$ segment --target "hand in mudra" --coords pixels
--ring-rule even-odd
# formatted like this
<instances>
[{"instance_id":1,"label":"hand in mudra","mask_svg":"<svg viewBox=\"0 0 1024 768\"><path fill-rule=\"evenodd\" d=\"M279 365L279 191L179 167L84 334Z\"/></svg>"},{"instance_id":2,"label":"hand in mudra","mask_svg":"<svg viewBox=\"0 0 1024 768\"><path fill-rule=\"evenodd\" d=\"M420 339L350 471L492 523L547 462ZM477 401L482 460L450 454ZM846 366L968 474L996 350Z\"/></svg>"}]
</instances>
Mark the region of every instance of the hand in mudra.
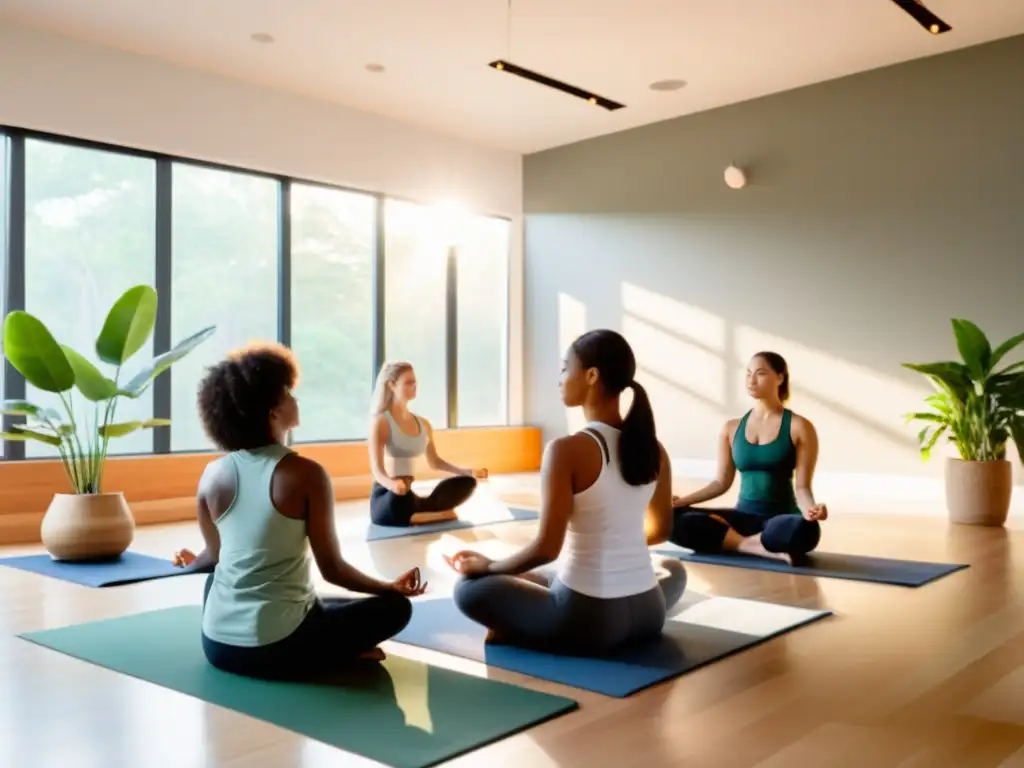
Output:
<instances>
[{"instance_id":1,"label":"hand in mudra","mask_svg":"<svg viewBox=\"0 0 1024 768\"><path fill-rule=\"evenodd\" d=\"M489 572L489 566L493 561L480 553L470 550L461 550L450 557L445 555L444 559L453 570L468 578L472 578L484 575Z\"/></svg>"},{"instance_id":2,"label":"hand in mudra","mask_svg":"<svg viewBox=\"0 0 1024 768\"><path fill-rule=\"evenodd\" d=\"M172 560L173 565L177 567L185 567L190 565L196 560L196 555L188 549L181 549L176 552Z\"/></svg>"},{"instance_id":3,"label":"hand in mudra","mask_svg":"<svg viewBox=\"0 0 1024 768\"><path fill-rule=\"evenodd\" d=\"M402 575L391 584L392 589L400 594L408 597L412 597L422 595L426 590L428 583L419 581L421 577L419 568L413 568Z\"/></svg>"},{"instance_id":4,"label":"hand in mudra","mask_svg":"<svg viewBox=\"0 0 1024 768\"><path fill-rule=\"evenodd\" d=\"M470 475L475 478L480 479L488 479L488 470L485 468L475 468L470 471Z\"/></svg>"},{"instance_id":5,"label":"hand in mudra","mask_svg":"<svg viewBox=\"0 0 1024 768\"><path fill-rule=\"evenodd\" d=\"M409 491L409 486L406 480L402 478L400 478L393 481L392 486L392 491L397 495L404 495Z\"/></svg>"},{"instance_id":6,"label":"hand in mudra","mask_svg":"<svg viewBox=\"0 0 1024 768\"><path fill-rule=\"evenodd\" d=\"M825 521L828 517L827 505L823 504L816 504L809 508L803 515L806 520L811 521Z\"/></svg>"}]
</instances>

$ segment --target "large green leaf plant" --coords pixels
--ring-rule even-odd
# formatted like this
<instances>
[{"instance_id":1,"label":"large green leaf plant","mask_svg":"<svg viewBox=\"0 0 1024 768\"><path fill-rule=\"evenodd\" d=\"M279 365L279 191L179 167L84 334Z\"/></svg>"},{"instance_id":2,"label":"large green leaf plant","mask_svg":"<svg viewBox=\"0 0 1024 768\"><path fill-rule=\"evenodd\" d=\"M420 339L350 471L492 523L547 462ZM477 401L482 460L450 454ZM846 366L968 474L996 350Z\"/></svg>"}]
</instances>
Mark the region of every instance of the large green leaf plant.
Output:
<instances>
[{"instance_id":1,"label":"large green leaf plant","mask_svg":"<svg viewBox=\"0 0 1024 768\"><path fill-rule=\"evenodd\" d=\"M1024 459L1024 360L998 368L1005 356L1024 341L1024 333L1013 336L994 349L983 331L976 324L964 319L952 319L952 325L956 344L962 360L919 364L903 363L905 367L923 374L937 391L925 400L932 410L907 414L907 421L919 421L925 423L918 436L922 458L927 460L936 444L943 435L954 444L962 459L968 461L1005 460L1007 443L1012 438L1023 463Z\"/></svg>"},{"instance_id":2,"label":"large green leaf plant","mask_svg":"<svg viewBox=\"0 0 1024 768\"><path fill-rule=\"evenodd\" d=\"M155 325L158 302L157 292L148 285L138 285L125 292L110 309L96 342L96 352L99 360L115 367L113 377L108 377L77 351L58 343L42 321L25 311L13 311L3 320L3 355L35 389L58 394L65 413L36 405L26 400L5 400L0 405L3 414L26 416L26 423L14 425L1 436L7 440L35 440L57 448L74 494L92 494L101 493L102 477L110 439L126 436L138 430L170 425L169 419L114 422L118 401L122 398L138 399L159 375L215 333L215 326L210 326L185 339L141 368L127 383L122 383L122 368L148 341ZM86 402L93 404L91 420L75 408L72 389L76 389Z\"/></svg>"}]
</instances>

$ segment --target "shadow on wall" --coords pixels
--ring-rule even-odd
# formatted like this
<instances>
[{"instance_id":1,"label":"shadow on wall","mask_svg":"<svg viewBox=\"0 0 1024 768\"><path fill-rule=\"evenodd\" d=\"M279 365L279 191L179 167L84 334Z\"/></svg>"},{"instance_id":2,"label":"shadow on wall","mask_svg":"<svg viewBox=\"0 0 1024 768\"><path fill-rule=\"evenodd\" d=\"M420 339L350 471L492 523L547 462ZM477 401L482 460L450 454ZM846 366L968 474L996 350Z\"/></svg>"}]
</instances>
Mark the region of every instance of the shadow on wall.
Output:
<instances>
[{"instance_id":1,"label":"shadow on wall","mask_svg":"<svg viewBox=\"0 0 1024 768\"><path fill-rule=\"evenodd\" d=\"M916 387L847 361L826 352L743 323L731 322L705 309L681 302L626 281L621 287L622 331L634 347L640 370L638 378L648 389L657 414L663 444L673 455L714 459L718 432L726 419L742 415L751 406L745 388L745 373L750 356L760 350L776 351L786 358L790 368L792 397L788 405L815 423L821 443L819 465L822 469L869 473L884 465L893 474L939 474L942 462L921 463L912 425L904 427L903 414L917 409L929 392L927 385Z\"/></svg>"},{"instance_id":2,"label":"shadow on wall","mask_svg":"<svg viewBox=\"0 0 1024 768\"><path fill-rule=\"evenodd\" d=\"M628 281L621 283L618 323L605 316L588 323L587 306L580 299L563 292L558 295L558 346L562 354L576 337L592 327L618 327L634 348L638 365L637 380L646 387L658 420L659 437L673 457L709 461L716 459L717 437L725 420L743 415L751 406L745 387L745 372L751 355L763 349L783 354L790 366L792 396L788 406L815 423L821 442L819 471L872 475L942 477L944 451L937 451L930 463L921 461L916 435L919 425L905 423L905 413L920 410L931 389L923 380L917 385L841 358L835 354L743 322L731 320L694 304L683 302ZM575 431L584 425L581 409L564 409L566 432ZM1017 484L1024 482L1019 466L1014 470ZM944 455L955 456L955 449L948 444ZM624 412L629 406L628 397L623 403Z\"/></svg>"}]
</instances>

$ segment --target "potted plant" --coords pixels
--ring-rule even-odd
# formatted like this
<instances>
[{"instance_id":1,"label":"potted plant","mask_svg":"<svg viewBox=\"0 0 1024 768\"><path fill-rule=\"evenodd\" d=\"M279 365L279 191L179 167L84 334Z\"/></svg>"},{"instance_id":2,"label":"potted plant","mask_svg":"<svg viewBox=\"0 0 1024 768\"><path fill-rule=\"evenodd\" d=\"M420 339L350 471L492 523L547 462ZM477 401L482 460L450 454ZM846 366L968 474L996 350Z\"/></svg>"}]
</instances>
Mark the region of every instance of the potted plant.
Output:
<instances>
[{"instance_id":1,"label":"potted plant","mask_svg":"<svg viewBox=\"0 0 1024 768\"><path fill-rule=\"evenodd\" d=\"M205 328L143 366L127 383L122 383L122 368L150 338L156 319L158 299L155 289L142 284L126 291L111 308L96 341L97 359L115 367L113 378L109 378L78 352L57 342L43 322L25 311L9 312L3 323L3 354L35 389L58 394L65 414L22 400L5 400L0 408L5 414L26 416L27 423L15 425L1 436L8 440L34 440L56 447L72 492L55 494L43 518L40 531L43 545L55 560L82 560L116 557L126 550L134 538L134 520L121 492L103 492L102 482L109 441L136 431L171 424L167 419L118 422L114 421L119 398L139 398L157 377L213 334L216 326ZM77 409L72 396L73 387L93 407Z\"/></svg>"},{"instance_id":2,"label":"potted plant","mask_svg":"<svg viewBox=\"0 0 1024 768\"><path fill-rule=\"evenodd\" d=\"M947 509L953 523L1000 526L1005 523L1009 510L1012 491L1012 465L1006 458L1007 443L1011 438L1024 462L1024 361L998 367L1007 354L1024 341L1024 333L1012 337L993 350L986 336L977 325L965 319L952 319L952 327L961 360L920 364L903 363L905 367L925 375L937 391L925 400L932 410L908 414L907 420L926 422L918 436L922 457L925 461L943 434L955 446L960 458L948 457L945 469L945 486Z\"/></svg>"}]
</instances>

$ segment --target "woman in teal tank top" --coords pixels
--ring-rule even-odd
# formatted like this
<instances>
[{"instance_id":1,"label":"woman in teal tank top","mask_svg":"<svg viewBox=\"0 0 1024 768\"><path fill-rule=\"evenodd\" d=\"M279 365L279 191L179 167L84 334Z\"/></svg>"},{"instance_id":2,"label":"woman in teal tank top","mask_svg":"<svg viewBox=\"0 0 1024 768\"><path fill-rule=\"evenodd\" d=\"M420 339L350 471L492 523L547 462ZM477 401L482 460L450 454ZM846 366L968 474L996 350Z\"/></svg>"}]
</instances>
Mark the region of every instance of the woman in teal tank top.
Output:
<instances>
[{"instance_id":1,"label":"woman in teal tank top","mask_svg":"<svg viewBox=\"0 0 1024 768\"><path fill-rule=\"evenodd\" d=\"M198 408L207 435L228 454L209 463L200 481L197 502L198 523L206 545L198 557L185 549L177 553L175 563L208 574L203 599L202 644L209 663L223 670L245 676L273 679L310 678L328 674L358 659L382 660L378 644L400 632L412 617L409 597L423 593L416 567L392 582L382 582L355 569L341 556L334 523L334 492L329 474L317 463L286 448L287 433L299 424L298 405L292 393L298 379L298 368L289 350L276 344L237 351L209 370L199 389ZM309 549L326 582L372 597L354 599L317 597L310 573Z\"/></svg>"},{"instance_id":2,"label":"woman in teal tank top","mask_svg":"<svg viewBox=\"0 0 1024 768\"><path fill-rule=\"evenodd\" d=\"M814 424L783 406L789 395L789 373L786 361L774 352L760 352L751 359L747 372L747 390L755 401L755 406L741 418L728 421L721 432L718 477L699 491L683 497L673 496L674 520L671 541L696 552L706 553L729 550L793 561L812 551L820 541L820 522L827 518L827 507L814 499L811 484L818 453L818 443ZM741 476L739 499L734 508L707 508L696 506L723 495L731 488L737 470Z\"/></svg>"}]
</instances>

